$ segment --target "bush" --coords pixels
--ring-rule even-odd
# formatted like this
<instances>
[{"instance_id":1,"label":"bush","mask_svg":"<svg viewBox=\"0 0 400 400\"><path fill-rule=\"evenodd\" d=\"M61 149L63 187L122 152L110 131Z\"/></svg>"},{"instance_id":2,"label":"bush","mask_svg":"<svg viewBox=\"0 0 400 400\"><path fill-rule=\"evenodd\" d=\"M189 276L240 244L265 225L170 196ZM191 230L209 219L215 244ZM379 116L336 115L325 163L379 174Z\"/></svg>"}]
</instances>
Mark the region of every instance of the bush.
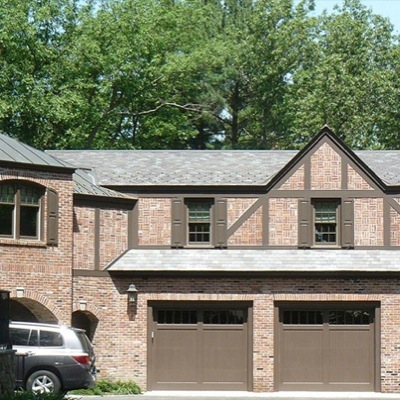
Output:
<instances>
[{"instance_id":1,"label":"bush","mask_svg":"<svg viewBox=\"0 0 400 400\"><path fill-rule=\"evenodd\" d=\"M74 390L69 392L70 394L91 395L117 394L126 395L137 394L141 394L141 389L135 382L131 381L120 381L112 382L105 380L98 380L94 386L88 389Z\"/></svg>"},{"instance_id":2,"label":"bush","mask_svg":"<svg viewBox=\"0 0 400 400\"><path fill-rule=\"evenodd\" d=\"M52 393L40 394L36 394L32 392L17 392L10 397L2 397L2 399L0 400L61 400L65 399L65 398L64 394L60 393Z\"/></svg>"}]
</instances>

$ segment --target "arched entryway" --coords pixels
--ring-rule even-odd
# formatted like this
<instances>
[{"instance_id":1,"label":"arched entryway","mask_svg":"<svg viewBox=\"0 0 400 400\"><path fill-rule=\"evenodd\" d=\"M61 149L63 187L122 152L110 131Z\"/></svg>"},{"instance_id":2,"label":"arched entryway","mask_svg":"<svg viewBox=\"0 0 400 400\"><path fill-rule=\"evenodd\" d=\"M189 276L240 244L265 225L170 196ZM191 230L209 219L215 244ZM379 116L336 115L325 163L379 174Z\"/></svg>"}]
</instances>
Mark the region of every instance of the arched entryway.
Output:
<instances>
[{"instance_id":1,"label":"arched entryway","mask_svg":"<svg viewBox=\"0 0 400 400\"><path fill-rule=\"evenodd\" d=\"M45 306L39 302L35 300L24 297L25 298L12 298L10 302L10 319L13 321L37 322L48 323L58 323L57 317Z\"/></svg>"},{"instance_id":2,"label":"arched entryway","mask_svg":"<svg viewBox=\"0 0 400 400\"><path fill-rule=\"evenodd\" d=\"M96 329L98 324L98 319L91 312L87 311L79 311L72 312L72 320L71 324L73 327L85 330L86 334L91 341L93 340Z\"/></svg>"}]
</instances>

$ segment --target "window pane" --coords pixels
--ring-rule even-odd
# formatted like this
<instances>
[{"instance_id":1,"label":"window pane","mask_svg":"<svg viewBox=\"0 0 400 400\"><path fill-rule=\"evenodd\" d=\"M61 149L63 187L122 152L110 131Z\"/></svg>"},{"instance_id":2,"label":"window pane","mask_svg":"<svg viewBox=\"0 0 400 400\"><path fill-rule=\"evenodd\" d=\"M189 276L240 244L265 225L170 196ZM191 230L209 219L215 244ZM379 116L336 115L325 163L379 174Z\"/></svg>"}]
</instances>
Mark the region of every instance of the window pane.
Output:
<instances>
[{"instance_id":1,"label":"window pane","mask_svg":"<svg viewBox=\"0 0 400 400\"><path fill-rule=\"evenodd\" d=\"M40 196L40 192L38 189L31 187L23 186L20 188L21 204L26 205L37 205L39 204Z\"/></svg>"},{"instance_id":2,"label":"window pane","mask_svg":"<svg viewBox=\"0 0 400 400\"><path fill-rule=\"evenodd\" d=\"M43 331L40 331L40 346L47 347L58 347L63 345L63 342L61 333L57 332L45 331L41 330Z\"/></svg>"},{"instance_id":3,"label":"window pane","mask_svg":"<svg viewBox=\"0 0 400 400\"><path fill-rule=\"evenodd\" d=\"M370 314L368 311L360 310L333 310L335 311L330 311L329 316L329 323L333 325L364 325L369 324L370 320Z\"/></svg>"},{"instance_id":4,"label":"window pane","mask_svg":"<svg viewBox=\"0 0 400 400\"><path fill-rule=\"evenodd\" d=\"M245 315L244 310L204 310L204 324L213 324L234 325L239 325L245 323Z\"/></svg>"},{"instance_id":5,"label":"window pane","mask_svg":"<svg viewBox=\"0 0 400 400\"><path fill-rule=\"evenodd\" d=\"M157 310L157 322L160 324L197 324L197 311L191 310Z\"/></svg>"},{"instance_id":6,"label":"window pane","mask_svg":"<svg viewBox=\"0 0 400 400\"><path fill-rule=\"evenodd\" d=\"M295 310L291 311L283 311L283 324L293 325L306 324L310 325L319 324L319 325L323 323L323 315L322 311L299 311Z\"/></svg>"},{"instance_id":7,"label":"window pane","mask_svg":"<svg viewBox=\"0 0 400 400\"><path fill-rule=\"evenodd\" d=\"M12 328L10 328L10 334L11 340L13 345L27 346L30 334L30 329Z\"/></svg>"},{"instance_id":8,"label":"window pane","mask_svg":"<svg viewBox=\"0 0 400 400\"><path fill-rule=\"evenodd\" d=\"M314 215L315 237L315 243L337 244L337 210L338 202L321 201L319 202L314 202Z\"/></svg>"},{"instance_id":9,"label":"window pane","mask_svg":"<svg viewBox=\"0 0 400 400\"><path fill-rule=\"evenodd\" d=\"M20 209L20 236L27 237L37 237L38 219L39 211L39 207L35 207L21 206Z\"/></svg>"},{"instance_id":10,"label":"window pane","mask_svg":"<svg viewBox=\"0 0 400 400\"><path fill-rule=\"evenodd\" d=\"M210 202L205 202L189 201L188 203L189 215L189 222L209 222L210 220L210 210L211 206Z\"/></svg>"},{"instance_id":11,"label":"window pane","mask_svg":"<svg viewBox=\"0 0 400 400\"><path fill-rule=\"evenodd\" d=\"M1 185L0 188L0 203L14 203L15 199L15 193L16 191L14 186L12 185Z\"/></svg>"},{"instance_id":12,"label":"window pane","mask_svg":"<svg viewBox=\"0 0 400 400\"><path fill-rule=\"evenodd\" d=\"M12 236L12 226L14 205L8 205L0 204L0 235L3 235Z\"/></svg>"},{"instance_id":13,"label":"window pane","mask_svg":"<svg viewBox=\"0 0 400 400\"><path fill-rule=\"evenodd\" d=\"M336 224L322 224L316 223L315 226L315 242L318 243L330 243L335 244L336 242Z\"/></svg>"},{"instance_id":14,"label":"window pane","mask_svg":"<svg viewBox=\"0 0 400 400\"><path fill-rule=\"evenodd\" d=\"M209 243L210 241L210 224L202 223L190 223L189 226L189 243Z\"/></svg>"}]
</instances>

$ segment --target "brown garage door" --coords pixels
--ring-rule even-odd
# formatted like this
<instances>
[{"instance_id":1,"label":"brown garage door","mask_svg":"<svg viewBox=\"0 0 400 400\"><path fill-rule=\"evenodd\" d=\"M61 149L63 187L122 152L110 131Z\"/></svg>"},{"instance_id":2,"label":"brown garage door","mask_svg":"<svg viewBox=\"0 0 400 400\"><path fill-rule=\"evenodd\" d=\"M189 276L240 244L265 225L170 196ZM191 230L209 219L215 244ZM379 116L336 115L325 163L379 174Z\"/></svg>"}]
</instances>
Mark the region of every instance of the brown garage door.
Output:
<instances>
[{"instance_id":1,"label":"brown garage door","mask_svg":"<svg viewBox=\"0 0 400 400\"><path fill-rule=\"evenodd\" d=\"M279 390L318 390L341 391L375 391L376 366L375 361L375 307L352 303L346 305L328 304L321 308L303 305L287 308L281 305L279 312L277 355L277 384Z\"/></svg>"},{"instance_id":2,"label":"brown garage door","mask_svg":"<svg viewBox=\"0 0 400 400\"><path fill-rule=\"evenodd\" d=\"M172 303L168 305L155 306L151 308L151 320L149 336L149 389L156 390L248 390L249 355L248 331L249 305L206 304L202 305Z\"/></svg>"}]
</instances>

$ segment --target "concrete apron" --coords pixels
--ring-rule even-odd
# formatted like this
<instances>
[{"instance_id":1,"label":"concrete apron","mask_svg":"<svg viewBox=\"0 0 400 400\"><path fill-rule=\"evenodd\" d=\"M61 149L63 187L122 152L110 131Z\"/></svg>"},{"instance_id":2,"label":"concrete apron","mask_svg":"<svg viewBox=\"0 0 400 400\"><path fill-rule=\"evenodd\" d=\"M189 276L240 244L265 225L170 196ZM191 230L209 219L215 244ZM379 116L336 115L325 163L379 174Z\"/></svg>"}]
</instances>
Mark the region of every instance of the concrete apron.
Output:
<instances>
[{"instance_id":1,"label":"concrete apron","mask_svg":"<svg viewBox=\"0 0 400 400\"><path fill-rule=\"evenodd\" d=\"M400 399L400 393L396 394L390 393L362 392L299 392L295 391L275 392L260 392L234 391L231 392L227 391L149 391L141 395L144 397L152 397L156 398L160 397L185 398L202 398L207 399L207 397L216 398L231 398L250 399L254 398L271 400L274 399L325 399L372 399L370 400Z\"/></svg>"}]
</instances>

